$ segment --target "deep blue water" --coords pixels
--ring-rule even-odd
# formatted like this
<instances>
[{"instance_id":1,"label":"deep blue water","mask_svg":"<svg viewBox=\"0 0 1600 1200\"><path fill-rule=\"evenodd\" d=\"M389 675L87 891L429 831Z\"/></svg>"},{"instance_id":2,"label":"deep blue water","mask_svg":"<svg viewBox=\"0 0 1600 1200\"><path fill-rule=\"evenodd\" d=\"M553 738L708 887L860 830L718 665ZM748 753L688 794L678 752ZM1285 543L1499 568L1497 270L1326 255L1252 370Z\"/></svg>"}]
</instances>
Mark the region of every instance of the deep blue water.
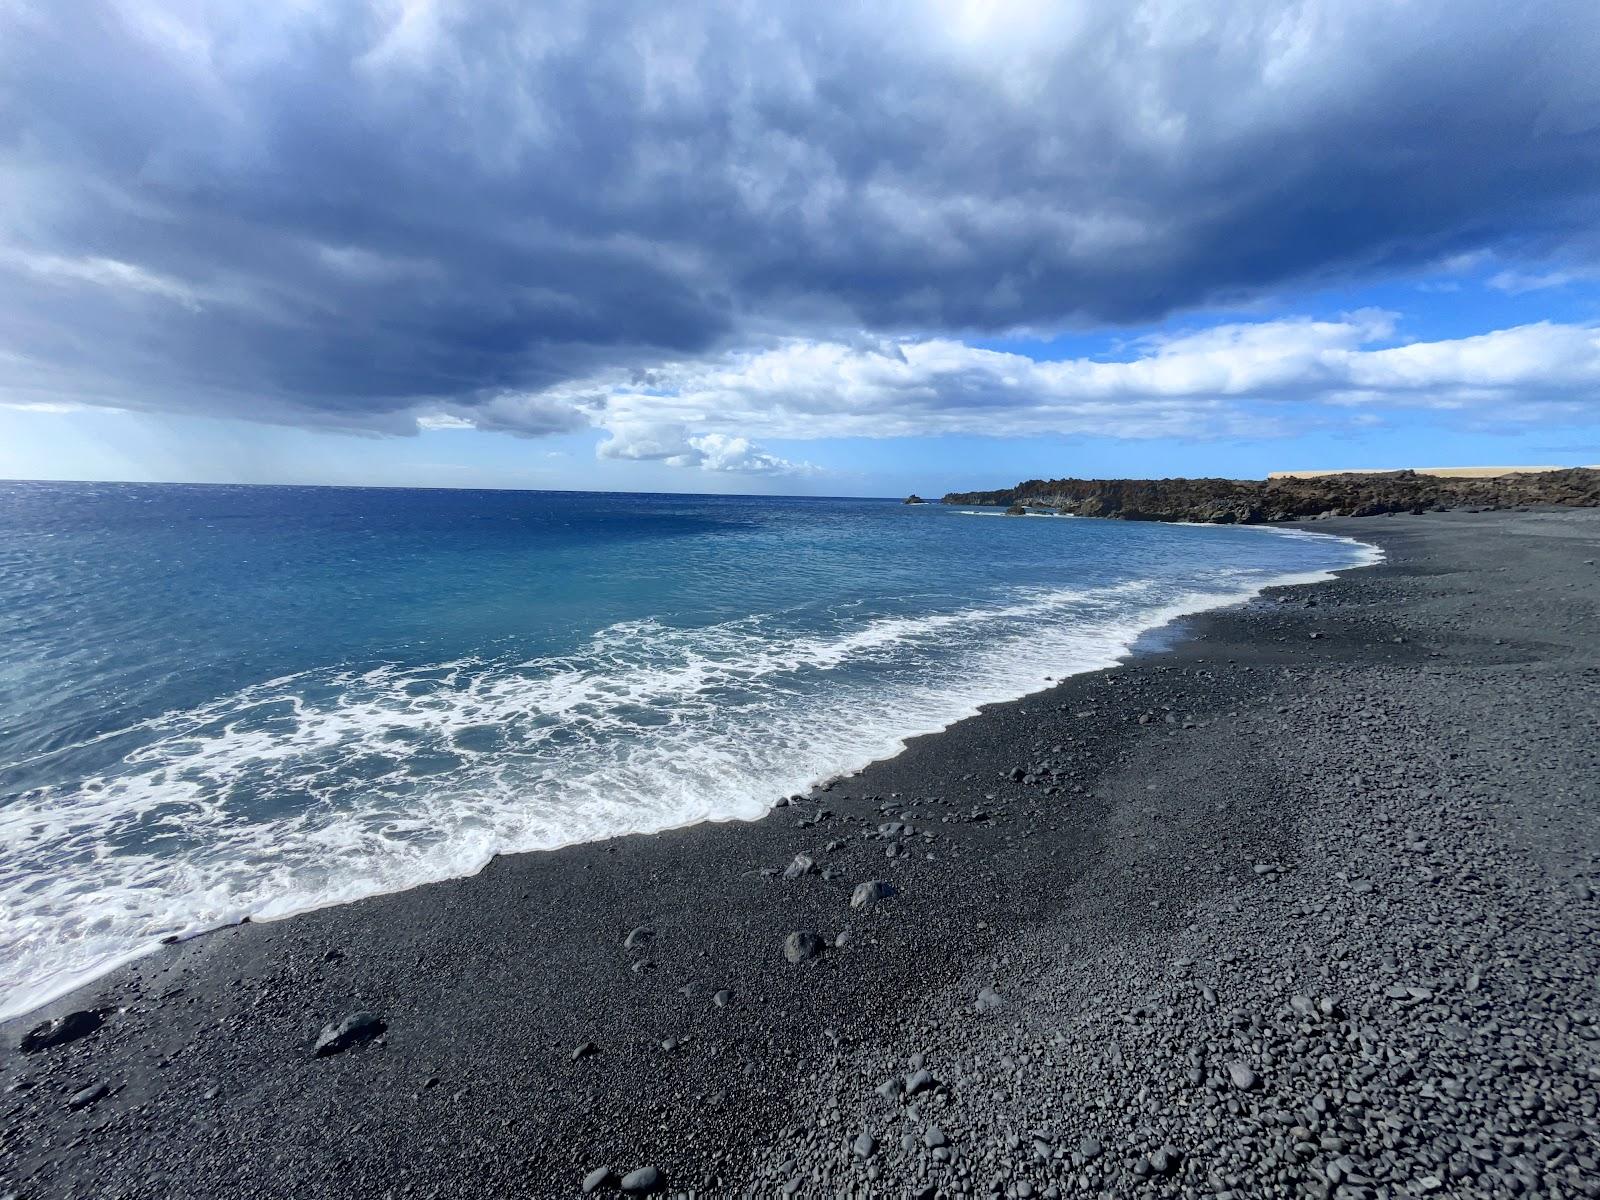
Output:
<instances>
[{"instance_id":1,"label":"deep blue water","mask_svg":"<svg viewBox=\"0 0 1600 1200\"><path fill-rule=\"evenodd\" d=\"M474 871L492 855L710 819L758 817L777 797L898 750L901 741L1067 674L1115 663L1140 634L1181 614L1241 599L1270 582L1368 561L1354 542L1269 531L1035 518L881 501L282 487L0 483L0 1015L18 1012L160 941L248 916L267 917Z\"/></svg>"}]
</instances>

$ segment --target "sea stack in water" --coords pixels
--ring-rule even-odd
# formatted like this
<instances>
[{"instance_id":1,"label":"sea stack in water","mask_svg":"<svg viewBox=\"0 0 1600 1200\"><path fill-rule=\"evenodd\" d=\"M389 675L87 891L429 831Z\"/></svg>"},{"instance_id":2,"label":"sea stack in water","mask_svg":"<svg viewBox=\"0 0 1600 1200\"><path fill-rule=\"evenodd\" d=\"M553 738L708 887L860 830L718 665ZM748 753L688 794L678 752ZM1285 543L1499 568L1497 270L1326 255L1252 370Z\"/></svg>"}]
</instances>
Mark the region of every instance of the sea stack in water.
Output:
<instances>
[{"instance_id":1,"label":"sea stack in water","mask_svg":"<svg viewBox=\"0 0 1600 1200\"><path fill-rule=\"evenodd\" d=\"M929 503L914 492L902 502L907 505L919 505Z\"/></svg>"}]
</instances>

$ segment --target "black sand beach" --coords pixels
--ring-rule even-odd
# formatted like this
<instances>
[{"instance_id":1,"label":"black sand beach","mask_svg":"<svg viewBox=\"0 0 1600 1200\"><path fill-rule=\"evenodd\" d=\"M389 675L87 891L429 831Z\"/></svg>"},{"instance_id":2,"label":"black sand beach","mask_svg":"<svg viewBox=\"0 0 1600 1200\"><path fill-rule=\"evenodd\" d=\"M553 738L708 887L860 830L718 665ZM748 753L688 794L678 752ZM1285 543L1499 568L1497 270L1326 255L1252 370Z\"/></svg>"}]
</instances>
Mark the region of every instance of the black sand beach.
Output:
<instances>
[{"instance_id":1,"label":"black sand beach","mask_svg":"<svg viewBox=\"0 0 1600 1200\"><path fill-rule=\"evenodd\" d=\"M537 1197L619 1193L622 1177L695 1196L1600 1196L1600 1024L1594 978L1600 961L1600 510L1407 516L1315 524L1383 546L1387 563L1185 622L1131 662L992 709L754 824L709 825L497 861L477 877L200 938L136 963L5 1029L0 1074L0 1193L24 1197ZM39 1022L77 1009L105 1016L88 1036L24 1054L18 1044ZM323 1026L364 1010L382 1020L382 1035L320 1058L313 1050ZM786 936L813 932L815 958L786 962ZM895 895L853 910L853 890L887 880ZM798 853L815 865L784 879Z\"/></svg>"}]
</instances>

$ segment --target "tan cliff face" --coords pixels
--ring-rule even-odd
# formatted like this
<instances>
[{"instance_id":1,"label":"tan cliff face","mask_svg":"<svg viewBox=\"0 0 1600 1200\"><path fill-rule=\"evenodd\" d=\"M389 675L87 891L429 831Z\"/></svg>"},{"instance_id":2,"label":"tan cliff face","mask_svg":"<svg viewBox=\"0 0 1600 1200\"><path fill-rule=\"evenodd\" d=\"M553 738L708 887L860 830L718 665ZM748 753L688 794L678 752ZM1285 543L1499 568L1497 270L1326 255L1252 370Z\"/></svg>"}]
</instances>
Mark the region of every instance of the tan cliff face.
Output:
<instances>
[{"instance_id":1,"label":"tan cliff face","mask_svg":"<svg viewBox=\"0 0 1600 1200\"><path fill-rule=\"evenodd\" d=\"M1600 469L1576 468L1480 477L1431 475L1410 471L1274 477L1267 480L1187 479L1139 480L1029 480L1013 488L987 492L951 493L942 498L945 503L1035 507L1077 515L1139 520L1250 524L1338 516L1363 516L1469 507L1492 508L1539 506L1600 507Z\"/></svg>"},{"instance_id":2,"label":"tan cliff face","mask_svg":"<svg viewBox=\"0 0 1600 1200\"><path fill-rule=\"evenodd\" d=\"M1553 466L1474 466L1470 467L1420 467L1404 468L1414 474L1450 478L1494 478L1514 474L1549 473L1572 469ZM1304 479L1351 474L1378 474L1393 473L1394 468L1350 469L1289 470L1269 472L1268 480L1299 478ZM1579 469L1600 471L1600 466L1587 466Z\"/></svg>"}]
</instances>

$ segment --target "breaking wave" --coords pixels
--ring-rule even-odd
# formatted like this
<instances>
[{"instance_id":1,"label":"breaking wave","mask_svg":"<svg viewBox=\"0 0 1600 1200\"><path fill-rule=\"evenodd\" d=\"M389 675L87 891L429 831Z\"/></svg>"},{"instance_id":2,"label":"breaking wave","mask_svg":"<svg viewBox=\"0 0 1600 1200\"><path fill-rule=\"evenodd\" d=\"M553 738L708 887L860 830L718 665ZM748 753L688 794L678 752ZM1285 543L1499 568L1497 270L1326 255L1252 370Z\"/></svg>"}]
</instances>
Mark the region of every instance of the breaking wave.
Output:
<instances>
[{"instance_id":1,"label":"breaking wave","mask_svg":"<svg viewBox=\"0 0 1600 1200\"><path fill-rule=\"evenodd\" d=\"M1103 668L1121 660L1141 635L1180 616L1246 599L1268 584L1316 578L1219 569L1200 585L1146 579L1081 589L1018 588L978 605L928 614L864 615L860 603L840 603L802 632L787 614L758 614L695 628L639 619L608 625L571 653L548 657L470 657L423 666L389 662L284 675L96 739L136 734L137 746L105 771L69 785L22 792L0 809L0 978L5 1016L28 1010L161 942L249 917L263 919L473 873L493 856L713 820L758 818L777 798L897 752L907 738L938 730L991 702L1013 699L1048 686L1046 679Z\"/></svg>"}]
</instances>

